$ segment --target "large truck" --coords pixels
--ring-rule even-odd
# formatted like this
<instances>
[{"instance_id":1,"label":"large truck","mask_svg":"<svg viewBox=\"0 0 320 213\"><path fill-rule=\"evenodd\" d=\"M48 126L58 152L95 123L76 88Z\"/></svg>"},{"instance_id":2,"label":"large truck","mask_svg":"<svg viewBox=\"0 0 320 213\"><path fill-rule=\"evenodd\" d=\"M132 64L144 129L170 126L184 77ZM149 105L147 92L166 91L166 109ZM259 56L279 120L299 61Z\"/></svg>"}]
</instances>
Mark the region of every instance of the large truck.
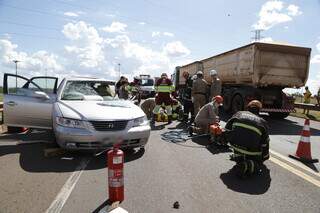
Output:
<instances>
[{"instance_id":1,"label":"large truck","mask_svg":"<svg viewBox=\"0 0 320 213\"><path fill-rule=\"evenodd\" d=\"M210 70L215 69L222 82L222 95L224 98L224 107L225 111L231 111L234 113L241 110L244 110L247 103L254 99L260 100L263 105L262 112L267 112L271 117L278 118L284 118L288 116L290 112L294 112L294 99L289 95L284 93L282 89L289 88L298 88L304 86L308 78L309 70L311 48L302 47L279 44L265 43L255 42L227 52L182 66L176 68L174 74L174 79L175 85L178 90L183 89L185 85L185 80L182 75L185 71L192 75L199 71L203 71L205 80L210 83L211 81L209 74Z\"/></svg>"}]
</instances>

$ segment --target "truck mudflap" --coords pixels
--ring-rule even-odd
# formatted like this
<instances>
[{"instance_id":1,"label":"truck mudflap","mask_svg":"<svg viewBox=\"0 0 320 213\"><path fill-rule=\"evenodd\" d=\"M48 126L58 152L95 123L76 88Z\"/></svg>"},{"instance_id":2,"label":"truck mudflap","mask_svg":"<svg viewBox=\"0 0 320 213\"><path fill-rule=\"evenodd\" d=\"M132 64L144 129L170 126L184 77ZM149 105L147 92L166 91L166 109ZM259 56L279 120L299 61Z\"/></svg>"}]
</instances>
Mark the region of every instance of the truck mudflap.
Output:
<instances>
[{"instance_id":1,"label":"truck mudflap","mask_svg":"<svg viewBox=\"0 0 320 213\"><path fill-rule=\"evenodd\" d=\"M297 111L293 108L286 108L288 109L282 108L263 108L259 111L264 112L277 112L290 113L295 112Z\"/></svg>"}]
</instances>

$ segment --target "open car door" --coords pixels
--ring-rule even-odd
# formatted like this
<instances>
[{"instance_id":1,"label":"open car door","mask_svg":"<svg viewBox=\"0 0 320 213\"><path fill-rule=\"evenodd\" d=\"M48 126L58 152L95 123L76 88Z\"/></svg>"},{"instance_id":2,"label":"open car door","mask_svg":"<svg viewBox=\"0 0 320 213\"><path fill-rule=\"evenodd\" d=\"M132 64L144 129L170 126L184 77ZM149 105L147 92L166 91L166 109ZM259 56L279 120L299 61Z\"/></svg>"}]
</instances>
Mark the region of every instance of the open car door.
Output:
<instances>
[{"instance_id":1,"label":"open car door","mask_svg":"<svg viewBox=\"0 0 320 213\"><path fill-rule=\"evenodd\" d=\"M4 110L4 123L8 126L26 127L48 129L52 129L52 106L56 99L56 96L58 79L54 77L48 77L42 76L29 79L22 76L11 74L5 74L4 77L3 89L4 97L4 102L3 106Z\"/></svg>"}]
</instances>

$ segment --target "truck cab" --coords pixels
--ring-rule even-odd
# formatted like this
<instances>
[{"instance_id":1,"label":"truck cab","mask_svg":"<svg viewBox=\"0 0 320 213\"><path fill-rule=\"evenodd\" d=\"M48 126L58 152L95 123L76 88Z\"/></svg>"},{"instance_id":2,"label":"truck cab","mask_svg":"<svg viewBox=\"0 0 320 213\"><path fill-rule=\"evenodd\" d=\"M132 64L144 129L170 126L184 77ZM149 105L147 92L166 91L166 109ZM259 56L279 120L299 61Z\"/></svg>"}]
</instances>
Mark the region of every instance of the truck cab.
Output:
<instances>
[{"instance_id":1,"label":"truck cab","mask_svg":"<svg viewBox=\"0 0 320 213\"><path fill-rule=\"evenodd\" d=\"M155 91L154 86L155 80L149 75L139 75L138 77L134 77L139 80L140 89L141 93L141 97L144 98L154 97L155 95Z\"/></svg>"}]
</instances>

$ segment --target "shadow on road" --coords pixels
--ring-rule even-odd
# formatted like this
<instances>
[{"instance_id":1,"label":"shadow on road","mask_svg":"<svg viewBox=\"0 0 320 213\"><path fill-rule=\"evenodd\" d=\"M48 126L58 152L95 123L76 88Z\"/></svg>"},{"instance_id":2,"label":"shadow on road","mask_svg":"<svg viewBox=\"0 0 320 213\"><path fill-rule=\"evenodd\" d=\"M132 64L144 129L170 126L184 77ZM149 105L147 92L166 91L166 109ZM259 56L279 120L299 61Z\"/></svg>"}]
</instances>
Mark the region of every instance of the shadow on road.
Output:
<instances>
[{"instance_id":1,"label":"shadow on road","mask_svg":"<svg viewBox=\"0 0 320 213\"><path fill-rule=\"evenodd\" d=\"M270 171L265 165L262 169L262 173L260 174L247 179L239 179L236 175L235 165L234 167L227 172L220 175L220 177L224 184L230 189L237 192L255 195L263 194L268 191L269 188L271 183Z\"/></svg>"},{"instance_id":2,"label":"shadow on road","mask_svg":"<svg viewBox=\"0 0 320 213\"><path fill-rule=\"evenodd\" d=\"M43 134L46 134L42 131L36 131L33 133L29 133L24 135L20 134L0 136L0 157L11 154L20 154L19 158L19 162L22 169L28 172L33 172L37 173L46 172L73 172L79 165L81 161L85 158L89 158L90 161L85 170L93 170L105 168L107 167L107 160L106 153L97 156L93 156L93 152L81 152L77 151L71 152L66 152L60 155L51 157L46 157L44 154L44 149L56 147L58 146L54 143L46 141L45 143L40 142L38 143L30 143L36 141L35 138L42 136L43 141ZM144 153L144 149L140 149L137 151L125 151L125 162L129 162L137 159L142 157ZM5 139L11 138L16 140L11 144L1 145L1 141ZM22 143L17 145L16 142L19 139L23 141Z\"/></svg>"}]
</instances>

